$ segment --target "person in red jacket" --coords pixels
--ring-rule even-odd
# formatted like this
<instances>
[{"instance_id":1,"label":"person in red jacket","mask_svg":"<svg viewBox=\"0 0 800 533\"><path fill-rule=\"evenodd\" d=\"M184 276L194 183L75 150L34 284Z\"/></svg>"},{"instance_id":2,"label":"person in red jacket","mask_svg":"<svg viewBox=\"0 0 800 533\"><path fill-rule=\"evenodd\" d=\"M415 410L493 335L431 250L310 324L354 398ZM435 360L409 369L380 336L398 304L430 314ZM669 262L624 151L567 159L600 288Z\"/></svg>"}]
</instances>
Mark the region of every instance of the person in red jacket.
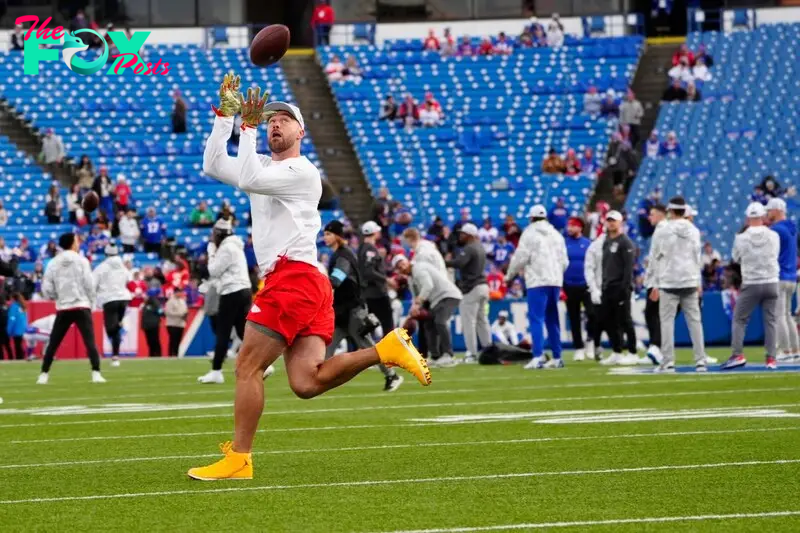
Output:
<instances>
[{"instance_id":1,"label":"person in red jacket","mask_svg":"<svg viewBox=\"0 0 800 533\"><path fill-rule=\"evenodd\" d=\"M494 47L490 39L488 37L483 39L481 43L478 51L479 55L492 55L494 52Z\"/></svg>"},{"instance_id":2,"label":"person in red jacket","mask_svg":"<svg viewBox=\"0 0 800 533\"><path fill-rule=\"evenodd\" d=\"M428 35L423 44L423 49L431 51L440 51L440 40L436 37L434 29L430 29Z\"/></svg>"},{"instance_id":3,"label":"person in red jacket","mask_svg":"<svg viewBox=\"0 0 800 533\"><path fill-rule=\"evenodd\" d=\"M147 283L143 278L141 270L136 270L133 275L133 280L128 283L127 287L133 297L129 303L129 307L140 307L146 297L147 287Z\"/></svg>"},{"instance_id":4,"label":"person in red jacket","mask_svg":"<svg viewBox=\"0 0 800 533\"><path fill-rule=\"evenodd\" d=\"M672 65L676 66L680 64L683 57L686 57L688 61L688 65L693 65L695 61L693 52L691 52L686 44L682 44L672 57Z\"/></svg>"},{"instance_id":5,"label":"person in red jacket","mask_svg":"<svg viewBox=\"0 0 800 533\"><path fill-rule=\"evenodd\" d=\"M130 187L124 175L119 175L115 189L115 194L114 194L117 206L117 211L121 210L126 211L129 209L132 192Z\"/></svg>"},{"instance_id":6,"label":"person in red jacket","mask_svg":"<svg viewBox=\"0 0 800 533\"><path fill-rule=\"evenodd\" d=\"M315 32L316 42L317 45L326 45L330 44L330 32L335 20L335 13L333 8L329 5L327 0L320 0L313 10L311 24Z\"/></svg>"},{"instance_id":7,"label":"person in red jacket","mask_svg":"<svg viewBox=\"0 0 800 533\"><path fill-rule=\"evenodd\" d=\"M502 300L505 296L507 292L507 287L504 278L504 274L498 269L496 265L490 263L490 270L486 277L487 277L487 281L490 291L490 300Z\"/></svg>"}]
</instances>

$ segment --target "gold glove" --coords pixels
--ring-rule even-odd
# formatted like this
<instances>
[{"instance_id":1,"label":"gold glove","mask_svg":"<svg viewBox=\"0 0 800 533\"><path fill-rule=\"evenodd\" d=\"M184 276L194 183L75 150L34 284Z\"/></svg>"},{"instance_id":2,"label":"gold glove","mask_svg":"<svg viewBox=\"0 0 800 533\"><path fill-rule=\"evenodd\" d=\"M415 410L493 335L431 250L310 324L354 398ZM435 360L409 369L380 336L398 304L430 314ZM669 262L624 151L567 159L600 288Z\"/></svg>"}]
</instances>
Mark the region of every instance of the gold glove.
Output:
<instances>
[{"instance_id":1,"label":"gold glove","mask_svg":"<svg viewBox=\"0 0 800 533\"><path fill-rule=\"evenodd\" d=\"M228 117L233 116L240 112L241 106L238 96L240 85L240 76L235 75L232 71L225 75L219 91L220 101L218 109L221 114Z\"/></svg>"},{"instance_id":2,"label":"gold glove","mask_svg":"<svg viewBox=\"0 0 800 533\"><path fill-rule=\"evenodd\" d=\"M261 93L261 89L257 86L254 91L251 87L247 92L247 98L241 92L239 96L241 111L242 121L245 126L255 127L266 120L264 111L264 107L268 99L269 95L266 91L262 97Z\"/></svg>"}]
</instances>

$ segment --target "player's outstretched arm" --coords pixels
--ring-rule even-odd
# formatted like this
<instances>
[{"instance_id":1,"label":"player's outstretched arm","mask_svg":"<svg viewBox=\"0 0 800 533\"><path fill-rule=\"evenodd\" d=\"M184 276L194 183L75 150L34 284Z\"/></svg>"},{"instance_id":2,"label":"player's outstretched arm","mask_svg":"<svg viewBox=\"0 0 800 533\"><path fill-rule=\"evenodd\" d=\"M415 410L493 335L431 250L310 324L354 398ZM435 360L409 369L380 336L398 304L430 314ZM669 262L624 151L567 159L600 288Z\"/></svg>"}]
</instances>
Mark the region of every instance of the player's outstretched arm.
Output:
<instances>
[{"instance_id":1,"label":"player's outstretched arm","mask_svg":"<svg viewBox=\"0 0 800 533\"><path fill-rule=\"evenodd\" d=\"M203 156L203 169L204 173L218 180L233 186L238 187L241 164L238 158L230 157L227 152L227 142L230 137L234 123L234 115L241 111L238 94L240 78L232 73L225 75L219 91L220 100L219 107L211 106L216 115L212 132L207 140Z\"/></svg>"}]
</instances>

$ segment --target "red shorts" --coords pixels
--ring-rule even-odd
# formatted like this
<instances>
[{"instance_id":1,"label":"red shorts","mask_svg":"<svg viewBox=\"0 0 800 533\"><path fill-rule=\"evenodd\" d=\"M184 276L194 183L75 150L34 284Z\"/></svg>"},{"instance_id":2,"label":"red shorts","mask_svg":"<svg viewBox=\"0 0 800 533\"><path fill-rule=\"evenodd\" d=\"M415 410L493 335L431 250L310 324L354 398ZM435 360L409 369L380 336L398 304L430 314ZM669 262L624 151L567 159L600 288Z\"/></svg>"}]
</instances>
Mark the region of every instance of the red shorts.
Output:
<instances>
[{"instance_id":1,"label":"red shorts","mask_svg":"<svg viewBox=\"0 0 800 533\"><path fill-rule=\"evenodd\" d=\"M330 282L317 268L307 263L280 258L274 270L265 277L264 285L255 298L247 320L268 328L282 335L290 347L297 337L318 336L322 338L327 346L332 340L335 324L333 305L333 294Z\"/></svg>"}]
</instances>

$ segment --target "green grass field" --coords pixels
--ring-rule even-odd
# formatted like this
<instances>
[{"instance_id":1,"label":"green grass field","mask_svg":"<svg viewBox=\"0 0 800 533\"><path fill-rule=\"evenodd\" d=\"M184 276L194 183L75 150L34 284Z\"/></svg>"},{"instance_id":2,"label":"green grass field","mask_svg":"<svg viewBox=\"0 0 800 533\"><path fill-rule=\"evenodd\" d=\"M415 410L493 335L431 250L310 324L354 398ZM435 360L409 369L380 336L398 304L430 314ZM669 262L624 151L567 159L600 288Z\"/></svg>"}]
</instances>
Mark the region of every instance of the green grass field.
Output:
<instances>
[{"instance_id":1,"label":"green grass field","mask_svg":"<svg viewBox=\"0 0 800 533\"><path fill-rule=\"evenodd\" d=\"M299 531L303 532L476 531L547 529L620 532L659 531L800 531L800 375L792 372L616 376L594 363L570 363L565 370L523 371L522 366L433 369L433 386L422 389L409 375L398 393L382 393L382 375L371 370L337 390L308 402L293 397L282 368L267 383L267 404L254 452L255 480L207 483L188 480L186 470L218 458L218 444L232 436L232 364L226 365L226 385L200 386L194 379L209 368L206 360L125 361L119 369L104 364L105 385L90 385L87 362L55 362L48 386L35 386L38 363L0 363L0 531ZM759 349L751 351L752 361L762 363ZM724 359L726 350L710 351Z\"/></svg>"}]
</instances>

